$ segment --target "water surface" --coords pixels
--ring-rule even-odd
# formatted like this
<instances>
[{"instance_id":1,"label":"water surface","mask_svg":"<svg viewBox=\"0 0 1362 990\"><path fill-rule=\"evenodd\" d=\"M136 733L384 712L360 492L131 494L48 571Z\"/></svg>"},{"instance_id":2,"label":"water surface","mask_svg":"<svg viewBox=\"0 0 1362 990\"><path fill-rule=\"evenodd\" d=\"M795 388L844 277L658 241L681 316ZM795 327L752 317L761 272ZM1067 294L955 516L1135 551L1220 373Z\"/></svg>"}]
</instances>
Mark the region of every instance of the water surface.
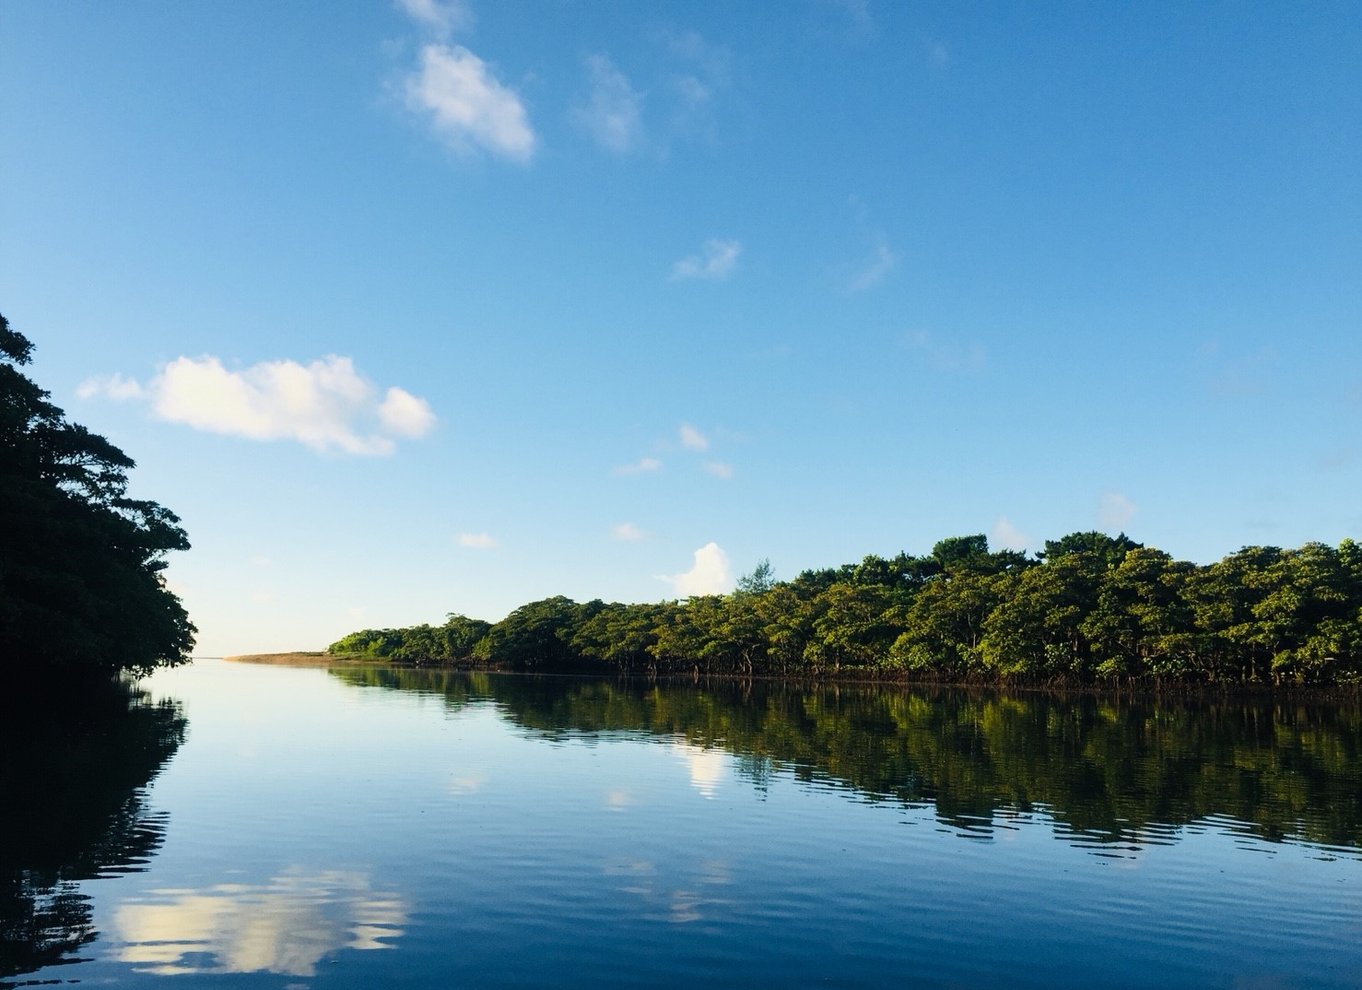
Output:
<instances>
[{"instance_id":1,"label":"water surface","mask_svg":"<svg viewBox=\"0 0 1362 990\"><path fill-rule=\"evenodd\" d=\"M73 747L73 766L6 778L6 801L29 826L6 837L0 897L0 979L148 986L370 987L685 986L1362 987L1362 718L1355 707L1205 702L1162 705L1084 698L741 685L692 686L364 669L286 669L206 662L153 677L145 687L162 705L142 705L130 721L87 734L119 745ZM62 843L47 842L53 816L86 822ZM111 752L141 754L117 774ZM32 782L62 778L61 796ZM69 795L89 790L87 814Z\"/></svg>"}]
</instances>

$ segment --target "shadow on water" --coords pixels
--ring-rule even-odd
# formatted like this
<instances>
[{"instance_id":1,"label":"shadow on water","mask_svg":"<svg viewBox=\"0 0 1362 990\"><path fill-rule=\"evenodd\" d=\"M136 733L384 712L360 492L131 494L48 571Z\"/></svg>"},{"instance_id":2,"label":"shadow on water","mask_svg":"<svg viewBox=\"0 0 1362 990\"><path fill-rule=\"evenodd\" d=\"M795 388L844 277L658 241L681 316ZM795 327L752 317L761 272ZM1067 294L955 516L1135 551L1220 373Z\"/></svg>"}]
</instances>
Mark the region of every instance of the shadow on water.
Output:
<instances>
[{"instance_id":1,"label":"shadow on water","mask_svg":"<svg viewBox=\"0 0 1362 990\"><path fill-rule=\"evenodd\" d=\"M80 692L24 693L9 696L0 707L0 791L4 798L4 828L0 838L0 989L18 985L9 978L51 965L78 962L80 949L96 938L91 900L81 889L79 881L141 871L163 841L167 820L149 809L145 788L184 741L187 722L177 702L151 702L145 691L127 684L108 684Z\"/></svg>"},{"instance_id":2,"label":"shadow on water","mask_svg":"<svg viewBox=\"0 0 1362 990\"><path fill-rule=\"evenodd\" d=\"M490 702L509 722L551 738L626 732L730 751L737 759L737 773L761 790L775 771L821 785L848 789L864 800L933 808L939 823L963 837L990 838L1019 814L1041 813L1052 821L1056 837L1106 856L1172 842L1206 824L1270 843L1297 842L1354 858L1362 848L1362 709L1357 705L1235 699L1158 701L1081 696L851 687L811 687L765 682L693 685L378 668L341 668L330 673L349 684L439 694L450 708Z\"/></svg>"}]
</instances>

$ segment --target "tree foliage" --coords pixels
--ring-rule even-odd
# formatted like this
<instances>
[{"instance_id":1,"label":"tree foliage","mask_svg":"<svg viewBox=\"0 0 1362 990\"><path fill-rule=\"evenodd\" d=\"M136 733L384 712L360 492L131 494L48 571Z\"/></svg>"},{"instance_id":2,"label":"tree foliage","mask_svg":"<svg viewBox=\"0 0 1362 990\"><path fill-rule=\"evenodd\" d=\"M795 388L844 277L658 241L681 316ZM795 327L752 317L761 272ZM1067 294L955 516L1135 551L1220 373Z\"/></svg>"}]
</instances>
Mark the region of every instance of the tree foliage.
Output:
<instances>
[{"instance_id":1,"label":"tree foliage","mask_svg":"<svg viewBox=\"0 0 1362 990\"><path fill-rule=\"evenodd\" d=\"M857 674L949 681L1088 684L1168 681L1231 684L1340 683L1362 681L1362 550L1349 539L1336 548L1314 542L1295 550L1250 546L1207 566L1194 565L1120 535L1080 532L1047 542L1035 556L991 548L980 534L942 539L927 556L864 557L859 563L803 572L790 582L775 581L765 560L732 593L648 604L586 603L557 598L522 606L458 655L433 653L428 627L351 634L330 649L384 657L467 660L521 670L611 669L652 674L822 676Z\"/></svg>"},{"instance_id":2,"label":"tree foliage","mask_svg":"<svg viewBox=\"0 0 1362 990\"><path fill-rule=\"evenodd\" d=\"M135 462L109 441L68 420L45 392L18 369L31 359L32 343L0 316L0 652L28 673L101 674L122 670L144 673L157 666L187 661L195 630L177 597L165 587L165 553L190 546L177 516L157 503L128 497L128 472Z\"/></svg>"}]
</instances>

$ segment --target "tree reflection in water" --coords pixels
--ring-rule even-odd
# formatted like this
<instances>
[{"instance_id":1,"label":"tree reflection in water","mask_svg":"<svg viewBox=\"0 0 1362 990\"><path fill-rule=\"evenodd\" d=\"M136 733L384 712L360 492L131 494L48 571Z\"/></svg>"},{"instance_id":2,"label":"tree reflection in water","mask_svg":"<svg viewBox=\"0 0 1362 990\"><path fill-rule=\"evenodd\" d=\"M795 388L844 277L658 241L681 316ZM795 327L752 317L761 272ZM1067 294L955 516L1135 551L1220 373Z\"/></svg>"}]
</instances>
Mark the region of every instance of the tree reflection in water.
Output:
<instances>
[{"instance_id":1,"label":"tree reflection in water","mask_svg":"<svg viewBox=\"0 0 1362 990\"><path fill-rule=\"evenodd\" d=\"M737 756L739 775L763 789L774 767L800 779L849 788L866 800L933 806L938 820L963 836L988 836L1015 813L1044 812L1059 838L1106 853L1177 840L1177 831L1211 819L1259 840L1304 842L1354 856L1362 849L1362 710L1356 701L1330 703L1234 698L1160 700L1088 695L1024 694L851 686L804 686L772 682L720 682L707 685L377 668L336 668L330 672L347 683L439 694L452 709L473 702L491 703L511 722L550 737L623 731L658 736L689 751L722 749Z\"/></svg>"},{"instance_id":2,"label":"tree reflection in water","mask_svg":"<svg viewBox=\"0 0 1362 990\"><path fill-rule=\"evenodd\" d=\"M16 691L0 709L0 790L5 802L5 829L0 845L0 987L15 985L4 979L55 964L77 962L79 949L96 938L91 901L78 887L82 880L140 871L164 840L166 817L149 811L145 788L184 741L187 722L177 702L151 702L145 691L127 684L109 684L80 691Z\"/></svg>"}]
</instances>

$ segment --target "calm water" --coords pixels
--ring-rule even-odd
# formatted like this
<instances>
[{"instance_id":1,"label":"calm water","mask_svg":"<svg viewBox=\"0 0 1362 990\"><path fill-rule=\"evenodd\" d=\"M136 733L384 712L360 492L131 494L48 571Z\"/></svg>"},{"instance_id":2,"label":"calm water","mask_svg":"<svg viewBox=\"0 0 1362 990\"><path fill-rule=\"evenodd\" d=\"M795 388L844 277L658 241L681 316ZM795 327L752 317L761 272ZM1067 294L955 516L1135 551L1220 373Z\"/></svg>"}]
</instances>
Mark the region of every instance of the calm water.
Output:
<instances>
[{"instance_id":1,"label":"calm water","mask_svg":"<svg viewBox=\"0 0 1362 990\"><path fill-rule=\"evenodd\" d=\"M361 670L282 669L203 662L151 678L137 708L84 715L79 733L44 711L13 718L5 733L4 852L0 859L0 985L78 981L85 985L307 987L909 986L1362 988L1362 715L1355 706L1162 705L1075 699L768 687L653 687L605 681Z\"/></svg>"}]
</instances>

